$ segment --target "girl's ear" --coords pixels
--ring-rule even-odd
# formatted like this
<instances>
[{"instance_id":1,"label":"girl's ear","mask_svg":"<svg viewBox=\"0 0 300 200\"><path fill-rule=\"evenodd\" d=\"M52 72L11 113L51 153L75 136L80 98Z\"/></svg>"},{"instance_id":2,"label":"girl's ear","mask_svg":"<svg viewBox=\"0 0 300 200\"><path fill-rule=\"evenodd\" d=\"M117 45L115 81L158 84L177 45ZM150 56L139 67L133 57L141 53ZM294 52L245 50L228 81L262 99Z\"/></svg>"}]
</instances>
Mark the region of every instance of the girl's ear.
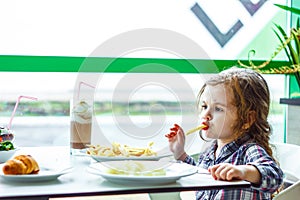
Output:
<instances>
[{"instance_id":1,"label":"girl's ear","mask_svg":"<svg viewBox=\"0 0 300 200\"><path fill-rule=\"evenodd\" d=\"M243 125L243 129L249 129L251 126L256 120L256 112L252 110L248 113L247 120L247 122Z\"/></svg>"}]
</instances>

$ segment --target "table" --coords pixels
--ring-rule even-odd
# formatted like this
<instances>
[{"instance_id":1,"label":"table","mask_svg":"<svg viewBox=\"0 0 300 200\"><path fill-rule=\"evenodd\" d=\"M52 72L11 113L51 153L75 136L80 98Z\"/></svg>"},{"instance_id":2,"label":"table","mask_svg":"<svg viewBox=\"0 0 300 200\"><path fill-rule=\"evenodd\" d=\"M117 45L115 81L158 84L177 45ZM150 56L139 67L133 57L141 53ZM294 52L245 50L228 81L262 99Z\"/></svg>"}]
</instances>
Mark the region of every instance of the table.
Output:
<instances>
[{"instance_id":1,"label":"table","mask_svg":"<svg viewBox=\"0 0 300 200\"><path fill-rule=\"evenodd\" d=\"M128 186L111 183L99 176L87 172L86 168L93 162L95 162L92 158L85 156L71 156L69 152L69 147L62 146L58 147L33 147L21 148L16 154L30 154L37 160L40 166L56 167L60 166L62 167L72 165L73 169L70 173L64 174L55 180L44 182L32 182L28 183L20 182L11 182L0 178L0 199L35 199L44 200L54 197L66 197L83 196L106 195L128 194L137 193L151 193L174 192L184 191L205 190L230 188L243 188L250 187L250 183L245 181L233 181L235 182L218 181L214 180L210 175L204 174L196 174L179 179L177 182L165 185L147 185L140 184Z\"/></svg>"}]
</instances>

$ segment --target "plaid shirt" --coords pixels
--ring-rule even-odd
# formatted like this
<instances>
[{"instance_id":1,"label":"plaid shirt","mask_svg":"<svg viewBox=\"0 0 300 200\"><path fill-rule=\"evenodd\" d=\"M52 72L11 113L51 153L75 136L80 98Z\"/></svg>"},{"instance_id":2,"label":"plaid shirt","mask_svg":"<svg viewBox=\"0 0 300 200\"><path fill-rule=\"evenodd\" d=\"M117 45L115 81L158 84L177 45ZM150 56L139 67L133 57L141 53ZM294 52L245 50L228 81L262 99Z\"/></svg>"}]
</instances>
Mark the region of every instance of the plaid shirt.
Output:
<instances>
[{"instance_id":1,"label":"plaid shirt","mask_svg":"<svg viewBox=\"0 0 300 200\"><path fill-rule=\"evenodd\" d=\"M279 188L283 181L283 172L277 165L274 161L266 152L263 148L258 145L254 143L249 142L250 138L246 135L241 138L224 146L221 151L219 155L216 159L214 153L217 147L216 141L204 152L200 154L198 163L196 163L192 157L189 156L183 161L189 164L196 165L205 169L216 164L223 163L230 163L236 165L242 165L249 164L255 166L259 171L261 175L261 183L257 185L252 184L251 188L231 190L214 190L196 191L196 198L200 200L209 199L221 199L228 200L247 199L251 200L266 199L271 199L271 195Z\"/></svg>"}]
</instances>

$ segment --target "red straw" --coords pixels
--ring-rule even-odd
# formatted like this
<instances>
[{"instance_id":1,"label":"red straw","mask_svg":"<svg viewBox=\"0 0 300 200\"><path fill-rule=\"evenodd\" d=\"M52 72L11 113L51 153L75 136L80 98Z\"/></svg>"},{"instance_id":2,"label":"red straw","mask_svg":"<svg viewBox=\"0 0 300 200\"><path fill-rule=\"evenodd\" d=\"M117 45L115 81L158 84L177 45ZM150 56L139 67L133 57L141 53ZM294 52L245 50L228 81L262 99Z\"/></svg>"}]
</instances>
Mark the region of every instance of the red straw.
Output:
<instances>
[{"instance_id":1,"label":"red straw","mask_svg":"<svg viewBox=\"0 0 300 200\"><path fill-rule=\"evenodd\" d=\"M21 98L25 98L33 100L37 100L37 98L28 96L19 96L16 103L12 114L11 117L10 121L7 127L9 130L11 128L11 124L13 119L19 103L21 99Z\"/></svg>"},{"instance_id":2,"label":"red straw","mask_svg":"<svg viewBox=\"0 0 300 200\"><path fill-rule=\"evenodd\" d=\"M77 99L79 99L81 87L81 85L85 85L92 88L94 88L96 87L82 81L79 83L79 85L77 97Z\"/></svg>"}]
</instances>

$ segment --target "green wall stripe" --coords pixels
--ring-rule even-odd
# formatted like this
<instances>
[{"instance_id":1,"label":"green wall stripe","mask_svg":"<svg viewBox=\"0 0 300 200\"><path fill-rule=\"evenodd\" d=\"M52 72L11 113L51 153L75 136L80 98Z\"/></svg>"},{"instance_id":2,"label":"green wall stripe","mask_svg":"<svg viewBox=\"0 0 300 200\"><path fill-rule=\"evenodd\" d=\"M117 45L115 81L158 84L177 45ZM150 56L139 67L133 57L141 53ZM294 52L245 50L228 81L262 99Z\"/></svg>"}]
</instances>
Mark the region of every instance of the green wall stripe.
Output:
<instances>
[{"instance_id":1,"label":"green wall stripe","mask_svg":"<svg viewBox=\"0 0 300 200\"><path fill-rule=\"evenodd\" d=\"M0 58L0 71L13 72L107 72L118 73L125 72L148 73L216 73L237 64L237 60L223 60L189 59L168 59L154 58L156 59L148 58L113 58L91 57L75 57L53 56L33 56L11 55L2 55ZM283 65L287 63L284 61L273 61L270 65ZM253 61L258 64L264 61ZM241 61L247 65L248 61Z\"/></svg>"}]
</instances>

